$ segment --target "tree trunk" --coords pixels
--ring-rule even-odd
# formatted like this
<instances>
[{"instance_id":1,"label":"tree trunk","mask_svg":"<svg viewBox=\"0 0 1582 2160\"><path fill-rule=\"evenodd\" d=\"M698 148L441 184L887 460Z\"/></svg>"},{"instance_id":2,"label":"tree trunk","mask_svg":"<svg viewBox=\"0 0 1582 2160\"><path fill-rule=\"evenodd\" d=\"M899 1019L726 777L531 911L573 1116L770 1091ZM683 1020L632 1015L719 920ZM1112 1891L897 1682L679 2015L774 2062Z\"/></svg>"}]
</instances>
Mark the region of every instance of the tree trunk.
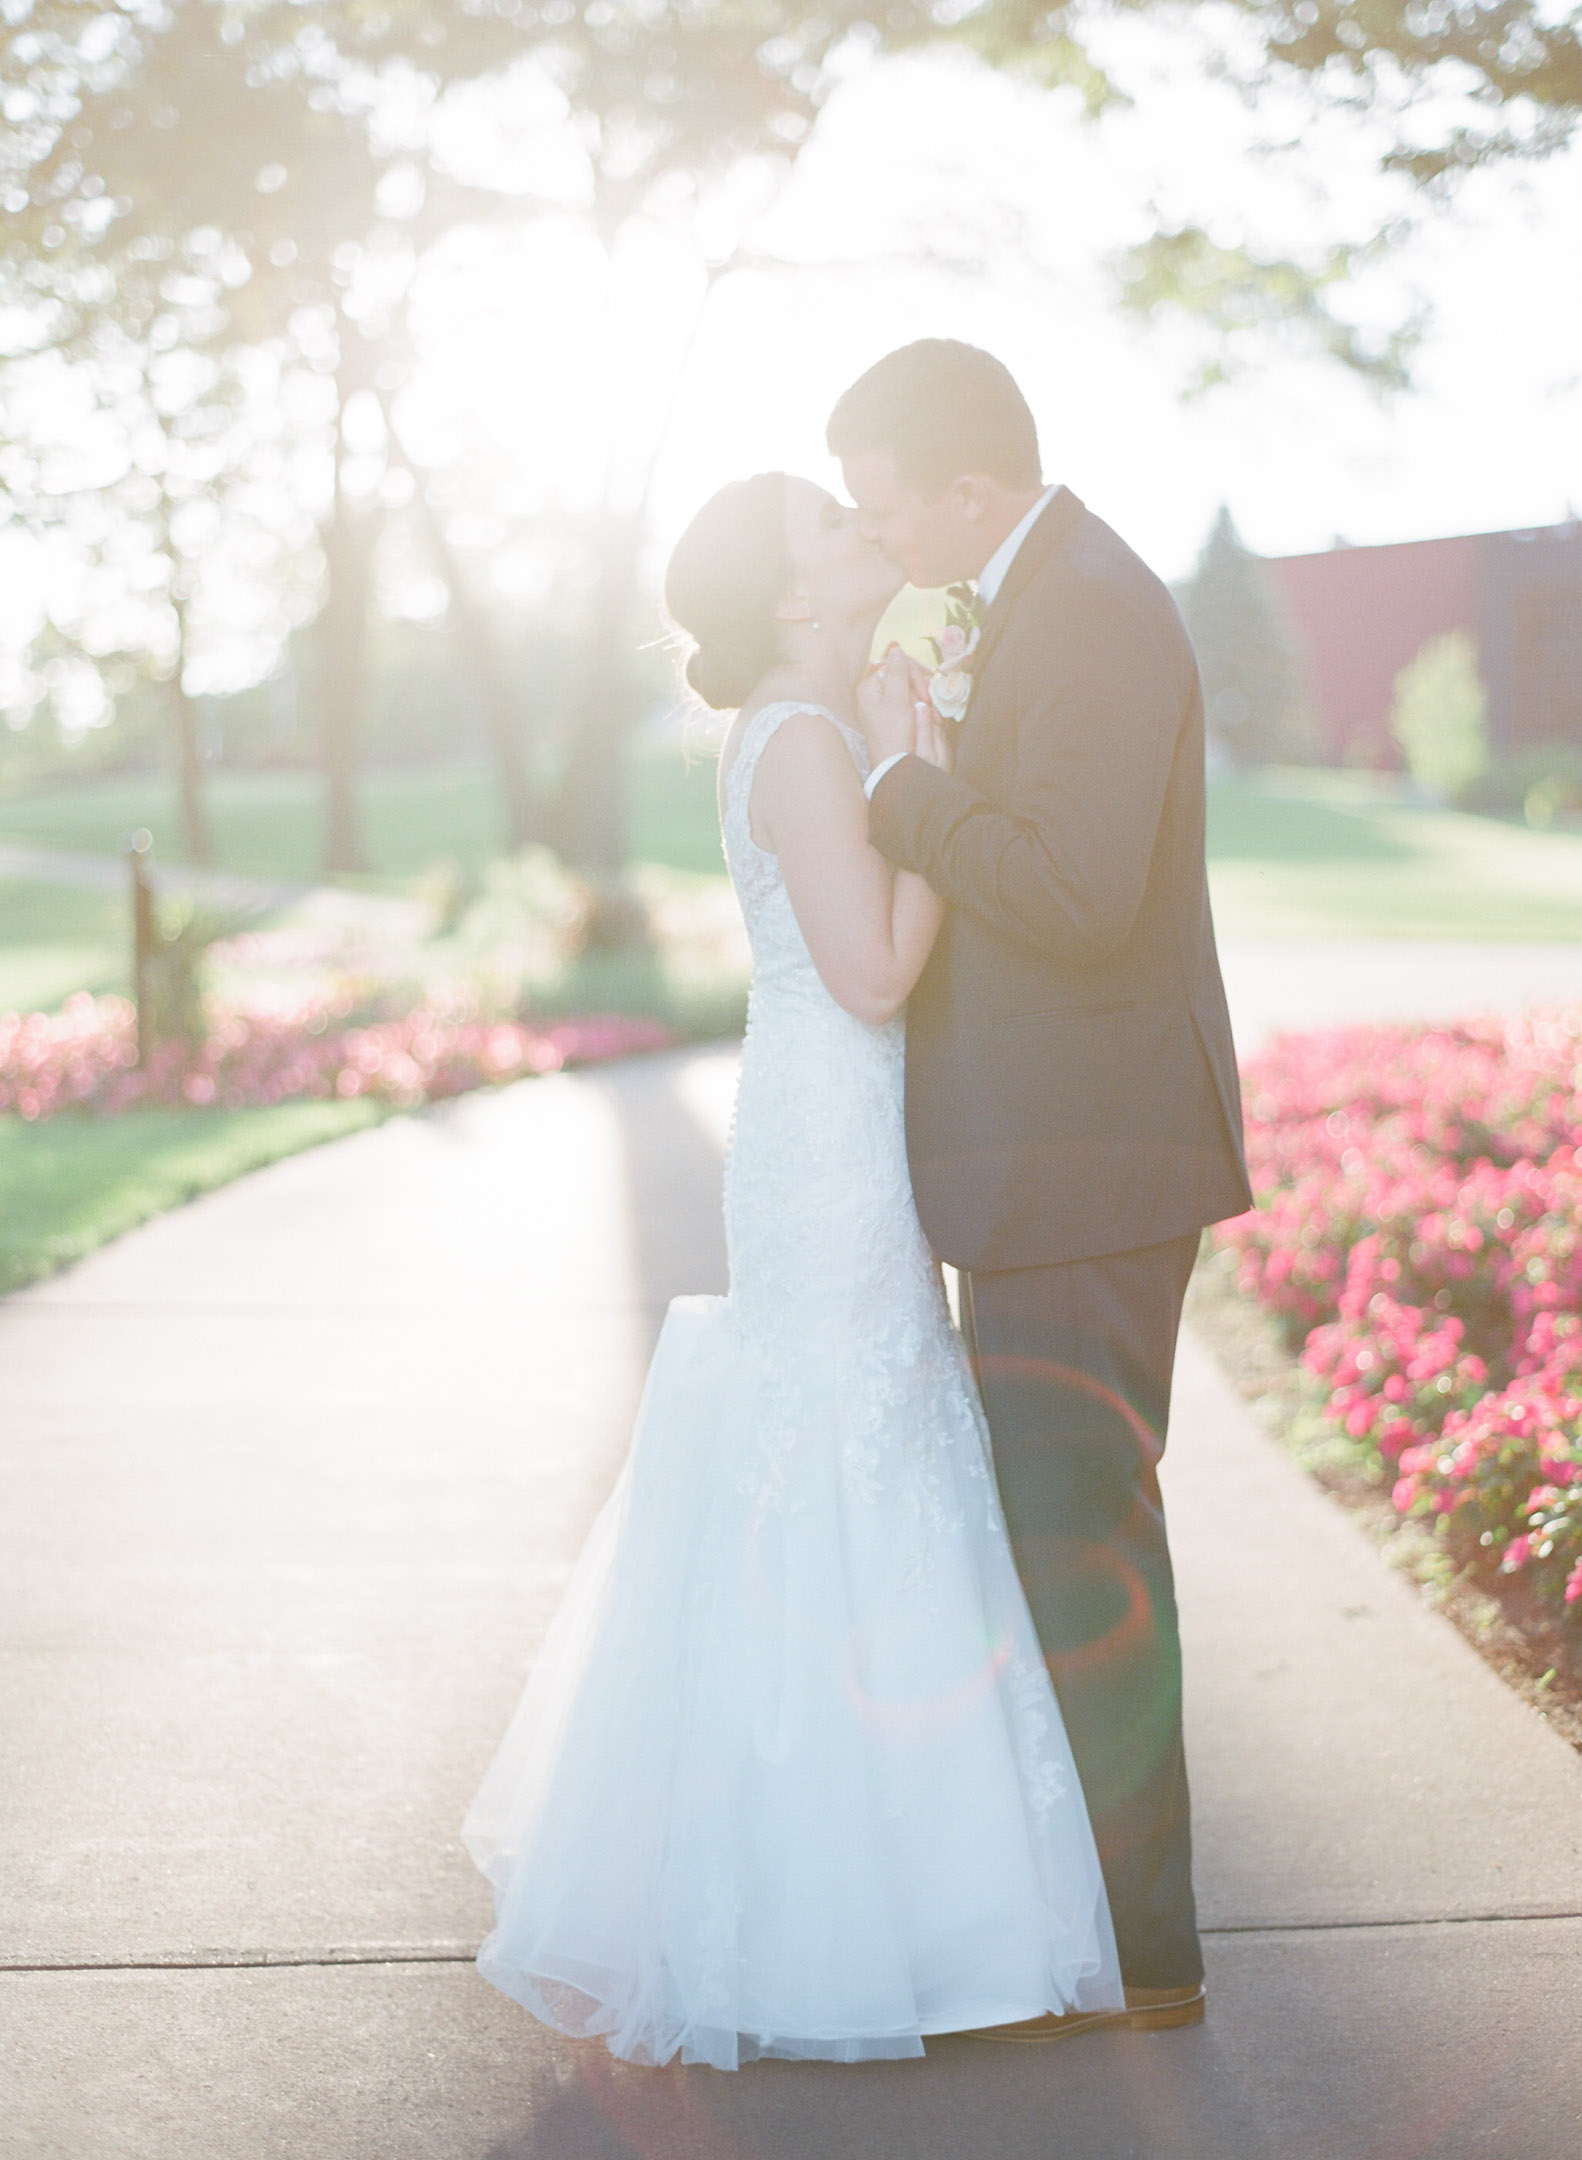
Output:
<instances>
[{"instance_id":1,"label":"tree trunk","mask_svg":"<svg viewBox=\"0 0 1582 2160\"><path fill-rule=\"evenodd\" d=\"M558 852L573 866L597 875L617 876L626 862L626 741L636 717L629 642L638 593L637 570L643 526L641 515L611 515L606 522L600 546L598 576L586 643L580 691L574 707L568 754L555 804L552 832Z\"/></svg>"},{"instance_id":2,"label":"tree trunk","mask_svg":"<svg viewBox=\"0 0 1582 2160\"><path fill-rule=\"evenodd\" d=\"M358 817L357 782L367 665L367 631L376 523L373 513L350 504L338 486L331 521L324 535L328 590L321 621L321 661L319 673L320 728L326 790L324 865L326 872L357 872L367 868Z\"/></svg>"},{"instance_id":3,"label":"tree trunk","mask_svg":"<svg viewBox=\"0 0 1582 2160\"><path fill-rule=\"evenodd\" d=\"M199 737L199 714L195 702L185 691L179 657L170 685L175 757L185 853L190 864L206 866L214 859L204 793L204 776Z\"/></svg>"},{"instance_id":4,"label":"tree trunk","mask_svg":"<svg viewBox=\"0 0 1582 2160\"><path fill-rule=\"evenodd\" d=\"M429 502L418 482L417 501L420 517L447 586L460 645L476 679L482 700L505 814L510 847L514 850L545 838L543 817L535 800L526 760L518 697L512 683L508 657L486 609L473 598L466 575L445 534L443 520Z\"/></svg>"},{"instance_id":5,"label":"tree trunk","mask_svg":"<svg viewBox=\"0 0 1582 2160\"><path fill-rule=\"evenodd\" d=\"M207 812L205 779L201 751L198 706L185 690L184 673L188 642L189 572L172 541L170 500L167 494L163 500L162 542L170 565L172 606L176 631L175 661L170 680L170 720L185 853L190 864L206 866L212 862L212 844Z\"/></svg>"},{"instance_id":6,"label":"tree trunk","mask_svg":"<svg viewBox=\"0 0 1582 2160\"><path fill-rule=\"evenodd\" d=\"M343 318L340 323L341 353L336 379L337 399L334 496L329 524L323 536L327 578L326 598L320 620L319 719L326 792L323 868L329 873L362 871L367 868L358 811L357 786L367 674L368 621L378 520L377 508L357 504L346 495L344 423L350 397L368 384L374 358L358 332Z\"/></svg>"}]
</instances>

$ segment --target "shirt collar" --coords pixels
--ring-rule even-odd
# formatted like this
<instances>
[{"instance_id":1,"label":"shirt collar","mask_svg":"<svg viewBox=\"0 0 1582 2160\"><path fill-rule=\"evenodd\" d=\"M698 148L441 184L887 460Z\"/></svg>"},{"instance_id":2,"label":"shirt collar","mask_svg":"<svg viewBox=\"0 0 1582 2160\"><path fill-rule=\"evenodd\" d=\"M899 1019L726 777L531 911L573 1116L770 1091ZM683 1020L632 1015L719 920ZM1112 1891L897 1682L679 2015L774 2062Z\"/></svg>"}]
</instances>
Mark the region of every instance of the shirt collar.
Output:
<instances>
[{"instance_id":1,"label":"shirt collar","mask_svg":"<svg viewBox=\"0 0 1582 2160\"><path fill-rule=\"evenodd\" d=\"M977 595L985 611L996 599L1017 553L1038 518L1059 490L1056 483L1046 488L1035 503L986 563L976 582Z\"/></svg>"}]
</instances>

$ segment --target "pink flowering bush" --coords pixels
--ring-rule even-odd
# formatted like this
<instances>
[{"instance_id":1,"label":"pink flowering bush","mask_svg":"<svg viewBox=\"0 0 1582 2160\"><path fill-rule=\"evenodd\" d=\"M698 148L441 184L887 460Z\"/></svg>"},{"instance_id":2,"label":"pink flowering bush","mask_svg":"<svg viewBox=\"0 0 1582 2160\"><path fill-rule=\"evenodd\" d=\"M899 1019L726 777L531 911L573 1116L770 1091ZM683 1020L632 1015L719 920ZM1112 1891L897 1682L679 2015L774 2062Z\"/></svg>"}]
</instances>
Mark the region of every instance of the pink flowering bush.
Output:
<instances>
[{"instance_id":1,"label":"pink flowering bush","mask_svg":"<svg viewBox=\"0 0 1582 2160\"><path fill-rule=\"evenodd\" d=\"M1379 1463L1400 1513L1434 1520L1457 1548L1582 1616L1582 1052L1582 1009L1437 1029L1361 1028L1282 1038L1249 1063L1244 1073L1249 1165L1258 1206L1218 1234L1236 1258L1238 1285L1279 1317L1320 1393L1326 1416Z\"/></svg>"},{"instance_id":2,"label":"pink flowering bush","mask_svg":"<svg viewBox=\"0 0 1582 2160\"><path fill-rule=\"evenodd\" d=\"M350 990L253 993L244 1000L209 1003L202 1043L172 1042L158 1046L144 1069L137 1065L134 1007L123 997L76 995L58 1013L0 1013L0 1109L36 1121L70 1108L111 1116L136 1104L254 1106L312 1097L370 1097L405 1109L483 1086L664 1046L672 1039L668 1030L648 1019L606 1014L540 1022L481 1016L460 993L429 992L417 1003L393 1012L364 1009Z\"/></svg>"}]
</instances>

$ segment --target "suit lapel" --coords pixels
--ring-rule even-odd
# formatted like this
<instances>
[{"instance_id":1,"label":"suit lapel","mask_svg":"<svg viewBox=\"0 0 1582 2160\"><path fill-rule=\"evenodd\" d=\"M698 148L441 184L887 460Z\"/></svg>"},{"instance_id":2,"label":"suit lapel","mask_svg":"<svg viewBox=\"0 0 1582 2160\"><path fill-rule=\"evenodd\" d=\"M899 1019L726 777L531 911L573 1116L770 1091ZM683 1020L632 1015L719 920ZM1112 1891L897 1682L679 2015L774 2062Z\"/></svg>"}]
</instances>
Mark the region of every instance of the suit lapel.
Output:
<instances>
[{"instance_id":1,"label":"suit lapel","mask_svg":"<svg viewBox=\"0 0 1582 2160\"><path fill-rule=\"evenodd\" d=\"M1001 636L1019 597L1042 564L1064 540L1084 512L1085 504L1069 489L1062 486L1036 520L1015 555L1003 583L983 621L979 643L970 660L970 671L975 681L980 676Z\"/></svg>"}]
</instances>

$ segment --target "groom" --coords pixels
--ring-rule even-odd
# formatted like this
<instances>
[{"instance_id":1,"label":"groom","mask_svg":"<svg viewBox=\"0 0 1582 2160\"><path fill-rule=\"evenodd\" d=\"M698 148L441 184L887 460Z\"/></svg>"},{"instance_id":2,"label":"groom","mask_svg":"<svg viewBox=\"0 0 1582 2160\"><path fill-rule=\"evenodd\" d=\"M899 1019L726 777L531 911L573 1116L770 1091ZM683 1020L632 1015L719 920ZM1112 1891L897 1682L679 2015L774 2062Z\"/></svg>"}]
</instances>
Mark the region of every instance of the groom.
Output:
<instances>
[{"instance_id":1,"label":"groom","mask_svg":"<svg viewBox=\"0 0 1582 2160\"><path fill-rule=\"evenodd\" d=\"M1203 1970L1193 1902L1176 1605L1158 1481L1181 1305L1203 1226L1249 1207L1236 1066L1205 886L1203 705L1193 650L1167 589L1068 488L1044 485L1034 420L1010 373L989 354L955 341L925 340L881 359L836 404L827 435L866 528L917 587L975 579L983 618L953 775L911 754L908 740L872 743L871 835L892 862L921 873L949 904L941 934L907 1009L907 1130L917 1207L935 1251L960 1271L964 1325L979 1376L1010 1537L1068 1729L1104 1868L1129 2011L1000 2029L1008 2037L1039 2037L1100 2022L1175 2025L1202 2017Z\"/></svg>"}]
</instances>

